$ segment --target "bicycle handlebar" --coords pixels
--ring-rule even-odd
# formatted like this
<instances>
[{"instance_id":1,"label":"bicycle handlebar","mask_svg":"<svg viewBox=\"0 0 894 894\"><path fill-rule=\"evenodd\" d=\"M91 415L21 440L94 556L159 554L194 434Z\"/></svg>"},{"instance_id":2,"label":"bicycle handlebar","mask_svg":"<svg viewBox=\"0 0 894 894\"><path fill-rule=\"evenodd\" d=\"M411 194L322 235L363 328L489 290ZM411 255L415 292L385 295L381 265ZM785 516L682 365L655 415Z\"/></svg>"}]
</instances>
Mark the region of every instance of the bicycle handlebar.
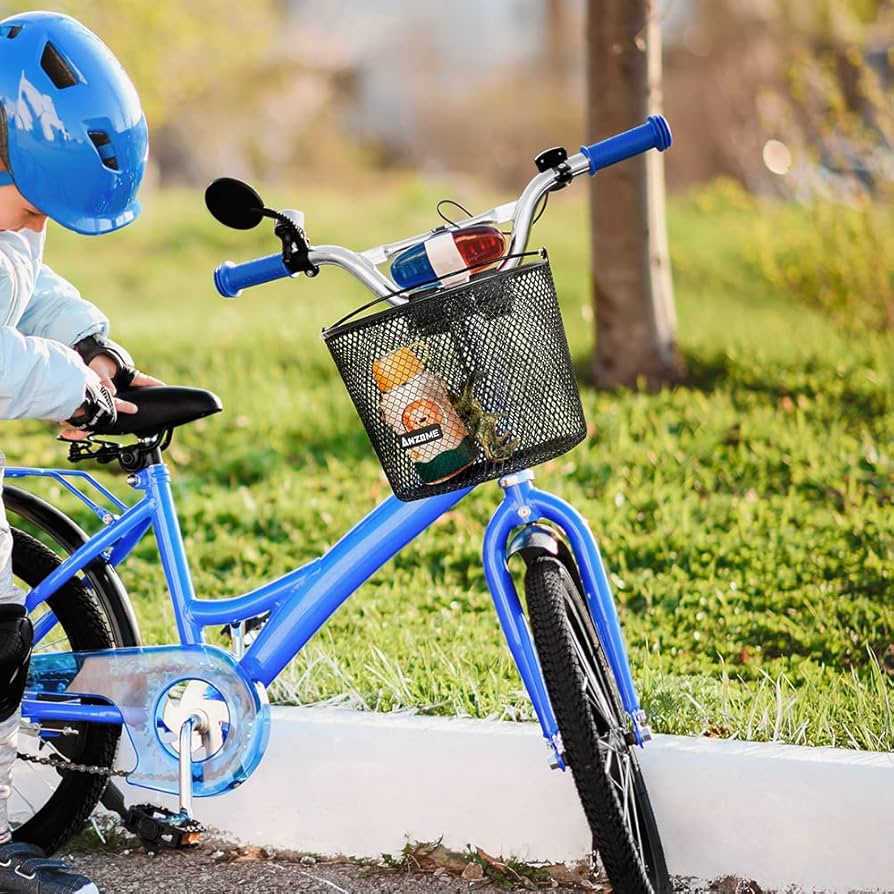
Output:
<instances>
[{"instance_id":1,"label":"bicycle handlebar","mask_svg":"<svg viewBox=\"0 0 894 894\"><path fill-rule=\"evenodd\" d=\"M469 219L457 225L457 230L484 222L503 223L512 220L512 233L507 254L511 256L502 262L501 269L513 267L519 263L519 255L525 250L535 211L541 199L546 193L563 187L572 179L585 173L594 174L599 170L652 149L664 151L671 145L672 137L667 121L661 115L652 115L644 124L596 143L581 147L581 153L570 157L561 165L538 174L529 182L517 201ZM350 273L374 293L394 304L404 303L407 299L396 294L398 290L394 283L375 267L401 250L432 235L428 232L415 237L364 251L360 253L336 245L311 247L307 255L308 261L315 266L336 265ZM241 263L225 262L214 270L214 283L222 297L235 298L245 288L293 275L285 265L279 253Z\"/></svg>"},{"instance_id":2,"label":"bicycle handlebar","mask_svg":"<svg viewBox=\"0 0 894 894\"><path fill-rule=\"evenodd\" d=\"M231 261L225 261L214 270L213 276L215 286L222 297L235 299L243 289L292 275L283 262L282 253L271 255L238 264Z\"/></svg>"},{"instance_id":3,"label":"bicycle handlebar","mask_svg":"<svg viewBox=\"0 0 894 894\"><path fill-rule=\"evenodd\" d=\"M589 160L589 172L592 176L599 170L654 148L663 152L671 145L672 139L670 128L663 116L654 115L649 117L645 123L629 130L588 146L581 146L580 151Z\"/></svg>"}]
</instances>

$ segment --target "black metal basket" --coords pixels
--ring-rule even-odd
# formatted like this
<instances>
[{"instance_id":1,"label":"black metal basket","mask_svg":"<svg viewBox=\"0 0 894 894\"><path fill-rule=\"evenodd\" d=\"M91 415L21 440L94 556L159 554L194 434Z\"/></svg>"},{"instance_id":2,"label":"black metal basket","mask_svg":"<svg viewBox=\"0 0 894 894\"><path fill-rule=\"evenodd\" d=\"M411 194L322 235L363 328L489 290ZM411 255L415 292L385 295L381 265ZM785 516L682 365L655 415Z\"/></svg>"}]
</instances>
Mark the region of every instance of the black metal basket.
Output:
<instances>
[{"instance_id":1,"label":"black metal basket","mask_svg":"<svg viewBox=\"0 0 894 894\"><path fill-rule=\"evenodd\" d=\"M461 286L428 292L403 305L324 330L323 335L396 496L405 502L466 487L536 465L566 452L586 437L585 422L548 261L544 260L503 272L486 273Z\"/></svg>"}]
</instances>

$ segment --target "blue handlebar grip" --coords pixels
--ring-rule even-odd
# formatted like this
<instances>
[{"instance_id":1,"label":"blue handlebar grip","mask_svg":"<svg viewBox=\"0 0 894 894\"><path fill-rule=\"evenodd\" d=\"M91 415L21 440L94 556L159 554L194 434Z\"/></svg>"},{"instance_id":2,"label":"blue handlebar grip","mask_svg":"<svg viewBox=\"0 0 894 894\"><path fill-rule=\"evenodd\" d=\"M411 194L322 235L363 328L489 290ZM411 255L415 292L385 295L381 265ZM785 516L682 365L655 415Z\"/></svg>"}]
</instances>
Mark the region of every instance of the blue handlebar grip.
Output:
<instances>
[{"instance_id":1,"label":"blue handlebar grip","mask_svg":"<svg viewBox=\"0 0 894 894\"><path fill-rule=\"evenodd\" d=\"M654 115L649 117L645 123L629 130L588 146L582 146L580 151L589 160L590 166L589 174L593 175L599 170L653 148L664 151L671 145L672 139L670 128L665 118L660 115Z\"/></svg>"},{"instance_id":2,"label":"blue handlebar grip","mask_svg":"<svg viewBox=\"0 0 894 894\"><path fill-rule=\"evenodd\" d=\"M215 287L221 296L227 298L234 298L238 297L242 289L278 279L292 276L284 264L281 254L276 254L238 264L228 261L224 262L215 269L213 275Z\"/></svg>"}]
</instances>

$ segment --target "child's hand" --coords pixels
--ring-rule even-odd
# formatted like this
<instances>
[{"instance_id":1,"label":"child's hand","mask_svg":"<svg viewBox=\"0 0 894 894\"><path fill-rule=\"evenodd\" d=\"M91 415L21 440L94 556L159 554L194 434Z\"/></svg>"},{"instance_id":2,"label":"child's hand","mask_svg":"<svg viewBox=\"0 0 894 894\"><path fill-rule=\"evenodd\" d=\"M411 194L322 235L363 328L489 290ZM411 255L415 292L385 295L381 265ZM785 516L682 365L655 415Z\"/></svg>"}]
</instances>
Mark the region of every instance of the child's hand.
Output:
<instances>
[{"instance_id":1,"label":"child's hand","mask_svg":"<svg viewBox=\"0 0 894 894\"><path fill-rule=\"evenodd\" d=\"M101 384L113 395L116 394L116 388L114 384L113 379L118 370L118 366L113 358L105 354L97 354L88 364L89 368L96 372L100 379Z\"/></svg>"},{"instance_id":2,"label":"child's hand","mask_svg":"<svg viewBox=\"0 0 894 894\"><path fill-rule=\"evenodd\" d=\"M117 392L112 379L119 369L113 358L103 354L99 354L92 359L88 365L98 376L101 384L114 396ZM147 374L137 371L131 383L131 388L162 386L164 382ZM114 402L117 413L133 414L137 412L138 408L134 403L122 400L115 397ZM88 436L88 432L78 429L69 428L62 430L61 437L66 440L85 440ZM67 420L59 423L62 427L70 425Z\"/></svg>"},{"instance_id":3,"label":"child's hand","mask_svg":"<svg viewBox=\"0 0 894 894\"><path fill-rule=\"evenodd\" d=\"M137 413L137 406L129 402L113 397L111 392L100 380L98 374L92 373L85 386L85 399L81 405L64 424L75 426L75 428L67 429L62 435L70 440L77 440L87 432L115 423L119 413Z\"/></svg>"},{"instance_id":4,"label":"child's hand","mask_svg":"<svg viewBox=\"0 0 894 894\"><path fill-rule=\"evenodd\" d=\"M119 414L135 414L138 410L137 404L114 397L116 390L111 378L118 368L113 360L102 355L98 355L90 362L89 366L96 374L99 380L99 385L105 388L112 397L115 410ZM132 383L132 387L144 387L164 384L159 380L142 373L137 372ZM61 437L67 440L82 440L88 438L88 432L68 427L63 430ZM77 422L85 414L81 408L71 419L60 422L61 427L70 426L72 422Z\"/></svg>"},{"instance_id":5,"label":"child's hand","mask_svg":"<svg viewBox=\"0 0 894 894\"><path fill-rule=\"evenodd\" d=\"M114 359L106 354L98 354L89 362L88 366L97 373L102 384L109 390L112 395L116 394L116 389L113 380L118 371L118 366ZM134 388L164 385L164 382L137 370L130 387ZM136 407L132 410L123 410L123 412L136 413Z\"/></svg>"},{"instance_id":6,"label":"child's hand","mask_svg":"<svg viewBox=\"0 0 894 894\"><path fill-rule=\"evenodd\" d=\"M133 414L138 411L138 407L131 402L113 398L115 409L118 414ZM81 429L66 428L61 432L61 437L66 440L84 440L89 436L89 432ZM78 422L79 416L83 415L82 411L78 411L70 420L60 421L59 426L68 426L73 421ZM108 387L103 379L103 384L107 389Z\"/></svg>"},{"instance_id":7,"label":"child's hand","mask_svg":"<svg viewBox=\"0 0 894 894\"><path fill-rule=\"evenodd\" d=\"M138 371L134 377L130 387L134 388L154 386L162 386L166 384L164 382L152 376Z\"/></svg>"}]
</instances>

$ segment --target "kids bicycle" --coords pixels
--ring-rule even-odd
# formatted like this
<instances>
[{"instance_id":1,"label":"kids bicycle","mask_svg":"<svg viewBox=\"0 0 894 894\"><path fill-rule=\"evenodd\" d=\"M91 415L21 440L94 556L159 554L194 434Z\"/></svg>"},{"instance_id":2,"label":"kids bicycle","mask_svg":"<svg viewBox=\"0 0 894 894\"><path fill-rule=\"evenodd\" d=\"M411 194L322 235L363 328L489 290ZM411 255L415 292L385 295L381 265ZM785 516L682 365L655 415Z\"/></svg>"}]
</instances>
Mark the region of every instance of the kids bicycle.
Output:
<instances>
[{"instance_id":1,"label":"kids bicycle","mask_svg":"<svg viewBox=\"0 0 894 894\"><path fill-rule=\"evenodd\" d=\"M215 395L202 389L160 386L121 394L138 405L138 412L70 447L69 460L118 464L141 497L129 506L84 471L8 468L7 482L50 478L84 502L103 523L93 536L43 499L8 483L3 495L11 521L26 520L41 539L14 528L13 572L27 587L35 644L23 707L23 728L11 815L17 836L54 851L82 825L117 774L150 790L180 795L180 813L167 815L147 805L136 818L166 843L189 842L198 828L191 816L193 797L222 794L247 778L262 759L270 729L266 689L344 600L379 568L483 481L497 479L503 495L483 535L483 564L499 621L545 737L553 767L571 770L602 866L619 894L672 892L658 830L635 752L652 737L637 699L606 571L588 524L567 502L534 487L531 466L568 451L586 435L583 416L545 252L534 261L526 250L530 229L544 197L579 177L653 148L667 149L672 139L665 119L654 115L642 125L569 155L561 148L537 156L537 172L516 201L436 230L359 253L334 245L313 247L306 239L300 212L268 210L252 187L224 177L208 186L205 202L219 222L245 230L270 217L283 251L238 265L227 262L214 271L219 293L235 298L243 288L336 265L356 277L377 297L390 308L340 321L322 333L395 492L318 558L242 596L213 600L196 598L163 454L175 428L223 409ZM115 570L151 528L155 536L179 634L178 644L143 648L127 594ZM121 729L126 729L136 756L132 770L113 770ZM231 636L230 650L203 642L203 629L225 625ZM515 555L524 562L525 611L508 568ZM512 222L508 247L497 225ZM390 261L390 277L378 269Z\"/></svg>"}]
</instances>

